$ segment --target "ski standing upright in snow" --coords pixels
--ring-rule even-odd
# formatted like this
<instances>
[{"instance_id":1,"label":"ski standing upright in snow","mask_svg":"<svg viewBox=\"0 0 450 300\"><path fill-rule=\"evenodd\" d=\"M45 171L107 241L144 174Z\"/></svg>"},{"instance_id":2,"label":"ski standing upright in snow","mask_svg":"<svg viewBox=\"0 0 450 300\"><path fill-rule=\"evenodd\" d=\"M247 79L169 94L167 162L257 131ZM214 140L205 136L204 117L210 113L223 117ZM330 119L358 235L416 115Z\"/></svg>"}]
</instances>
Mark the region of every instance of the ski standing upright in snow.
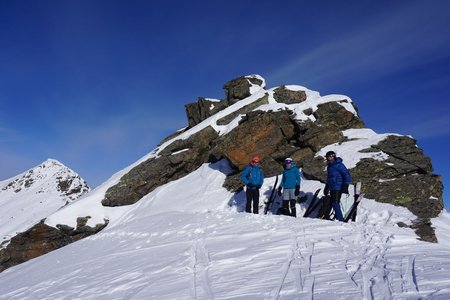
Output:
<instances>
[{"instance_id":1,"label":"ski standing upright in snow","mask_svg":"<svg viewBox=\"0 0 450 300\"><path fill-rule=\"evenodd\" d=\"M265 216L268 212L270 206L270 210L273 206L273 203L276 195L275 190L276 192L277 187L276 187L278 183L278 176L277 174L275 182L273 186L272 191L269 198L265 203L264 212Z\"/></svg>"},{"instance_id":2,"label":"ski standing upright in snow","mask_svg":"<svg viewBox=\"0 0 450 300\"><path fill-rule=\"evenodd\" d=\"M354 222L356 221L357 209L358 206L362 199L364 195L364 194L361 193L361 182L357 182L355 186L354 195L354 202L348 212L344 219L344 222L348 222L350 219Z\"/></svg>"}]
</instances>

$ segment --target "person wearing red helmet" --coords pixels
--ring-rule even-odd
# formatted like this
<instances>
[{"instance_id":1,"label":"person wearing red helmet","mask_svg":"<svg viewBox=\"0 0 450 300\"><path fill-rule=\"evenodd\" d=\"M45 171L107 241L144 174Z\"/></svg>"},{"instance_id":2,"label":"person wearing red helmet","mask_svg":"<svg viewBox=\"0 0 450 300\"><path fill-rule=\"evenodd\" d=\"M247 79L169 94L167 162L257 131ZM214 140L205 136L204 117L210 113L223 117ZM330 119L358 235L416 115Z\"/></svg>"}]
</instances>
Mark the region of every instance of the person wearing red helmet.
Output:
<instances>
[{"instance_id":1,"label":"person wearing red helmet","mask_svg":"<svg viewBox=\"0 0 450 300\"><path fill-rule=\"evenodd\" d=\"M242 173L241 176L242 181L246 184L246 212L250 213L253 206L253 213L258 215L259 211L259 190L262 185L264 180L264 176L263 172L259 166L260 160L259 156L254 156L252 160Z\"/></svg>"}]
</instances>

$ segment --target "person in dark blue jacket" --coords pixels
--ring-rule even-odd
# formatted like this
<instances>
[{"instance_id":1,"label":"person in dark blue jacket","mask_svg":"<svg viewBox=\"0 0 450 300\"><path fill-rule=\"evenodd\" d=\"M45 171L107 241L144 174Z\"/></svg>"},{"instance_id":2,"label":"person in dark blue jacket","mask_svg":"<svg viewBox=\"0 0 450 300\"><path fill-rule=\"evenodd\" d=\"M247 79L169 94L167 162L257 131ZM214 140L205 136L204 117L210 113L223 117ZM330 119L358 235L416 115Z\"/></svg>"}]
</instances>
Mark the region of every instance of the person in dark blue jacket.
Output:
<instances>
[{"instance_id":1,"label":"person in dark blue jacket","mask_svg":"<svg viewBox=\"0 0 450 300\"><path fill-rule=\"evenodd\" d=\"M278 193L281 197L281 191L283 188L283 202L282 211L286 214L291 216L296 217L296 198L299 194L300 190L300 185L301 179L299 170L292 158L286 158L284 162L285 166L282 177L280 185L278 188Z\"/></svg>"},{"instance_id":2,"label":"person in dark blue jacket","mask_svg":"<svg viewBox=\"0 0 450 300\"><path fill-rule=\"evenodd\" d=\"M244 170L241 175L241 180L245 183L246 187L246 212L251 213L251 209L253 205L253 213L258 215L259 203L259 190L263 184L264 178L264 174L259 166L260 160L259 156L255 156L250 163Z\"/></svg>"},{"instance_id":3,"label":"person in dark blue jacket","mask_svg":"<svg viewBox=\"0 0 450 300\"><path fill-rule=\"evenodd\" d=\"M336 157L336 153L332 151L328 151L326 154L326 158L328 163L327 170L327 182L324 190L324 194L327 195L330 193L330 195L332 206L335 212L336 219L343 222L343 216L340 205L340 201L342 193L348 194L350 192L348 190L351 178L349 172L343 163L343 159Z\"/></svg>"}]
</instances>

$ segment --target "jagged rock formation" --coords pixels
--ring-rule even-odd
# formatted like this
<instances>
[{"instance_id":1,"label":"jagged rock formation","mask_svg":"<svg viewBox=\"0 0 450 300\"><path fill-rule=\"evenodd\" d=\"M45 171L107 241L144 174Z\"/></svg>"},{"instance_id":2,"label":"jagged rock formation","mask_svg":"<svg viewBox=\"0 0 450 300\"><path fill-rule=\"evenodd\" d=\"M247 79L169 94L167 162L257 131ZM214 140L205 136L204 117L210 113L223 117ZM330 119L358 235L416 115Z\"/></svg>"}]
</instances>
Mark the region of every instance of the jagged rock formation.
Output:
<instances>
[{"instance_id":1,"label":"jagged rock formation","mask_svg":"<svg viewBox=\"0 0 450 300\"><path fill-rule=\"evenodd\" d=\"M226 101L228 105L232 105L238 101L244 99L248 97L252 94L251 90L252 84L264 88L265 86L265 81L261 77L255 76L243 76L232 80L228 82L223 86L226 92Z\"/></svg>"},{"instance_id":2,"label":"jagged rock formation","mask_svg":"<svg viewBox=\"0 0 450 300\"><path fill-rule=\"evenodd\" d=\"M203 98L199 96L197 102L191 103L185 105L186 114L188 119L188 123L189 127L193 127L209 117L213 115L219 111L227 107L227 103L223 101L216 101Z\"/></svg>"},{"instance_id":3,"label":"jagged rock formation","mask_svg":"<svg viewBox=\"0 0 450 300\"><path fill-rule=\"evenodd\" d=\"M152 158L135 168L121 179L120 183L109 189L103 202L104 205L124 205L133 203L158 186L180 177L197 168L203 163L213 162L226 157L235 168L235 172L229 175L223 186L232 191L242 190L242 183L239 178L239 174L248 163L249 158L257 154L262 158L262 166L267 177L281 173L281 161L288 156L293 157L302 167L305 178L325 181L325 160L317 153L327 145L344 143L348 140L343 133L345 130L365 128L364 122L359 118L355 104L346 97L329 99L318 99L314 105L314 95L307 96L310 91L282 86L271 90L260 92L261 96L256 100L215 121L214 126L226 125L240 117L239 125L224 135L215 134L212 127L208 133L183 142L175 137L174 145L181 143L183 146L169 146L168 150L164 149L157 158ZM390 157L385 161L368 158L361 160L355 167L350 169L354 182L362 180L365 194L369 197L379 201L407 207L418 217L413 227L422 240L437 241L430 225L430 218L437 216L443 207L441 178L432 173L430 161L409 137L388 136L388 138L360 152L382 152ZM260 90L265 87L265 82L260 76L245 76L229 81L224 87L226 91L225 100L210 102L201 97L196 104L187 104L186 110L190 128L198 124L222 110L255 94L254 87ZM275 102L287 104L285 108L277 111L257 110L262 105ZM184 148L189 149L177 160L173 148L178 151ZM193 144L193 139L200 145L195 156L190 154L197 146ZM180 167L174 160L190 167ZM297 104L304 109L299 113ZM297 111L290 111L291 106ZM155 174L162 174L155 179Z\"/></svg>"}]
</instances>

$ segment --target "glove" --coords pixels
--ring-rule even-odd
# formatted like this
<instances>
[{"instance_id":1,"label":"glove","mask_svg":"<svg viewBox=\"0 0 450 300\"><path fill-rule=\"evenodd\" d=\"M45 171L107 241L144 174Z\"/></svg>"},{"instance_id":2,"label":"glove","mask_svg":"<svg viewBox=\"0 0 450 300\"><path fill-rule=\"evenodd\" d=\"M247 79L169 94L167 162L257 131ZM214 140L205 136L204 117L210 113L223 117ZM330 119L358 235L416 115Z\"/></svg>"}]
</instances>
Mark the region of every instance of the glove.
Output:
<instances>
[{"instance_id":1,"label":"glove","mask_svg":"<svg viewBox=\"0 0 450 300\"><path fill-rule=\"evenodd\" d=\"M281 190L282 192L282 188L281 185L278 189L278 195L281 196L282 194Z\"/></svg>"},{"instance_id":2,"label":"glove","mask_svg":"<svg viewBox=\"0 0 450 300\"><path fill-rule=\"evenodd\" d=\"M347 184L343 184L341 188L341 193L348 194L349 194L349 189L348 191L349 185Z\"/></svg>"},{"instance_id":3,"label":"glove","mask_svg":"<svg viewBox=\"0 0 450 300\"><path fill-rule=\"evenodd\" d=\"M259 190L261 187L261 185L257 185L256 188L257 189Z\"/></svg>"},{"instance_id":4,"label":"glove","mask_svg":"<svg viewBox=\"0 0 450 300\"><path fill-rule=\"evenodd\" d=\"M300 186L298 185L295 186L295 191L294 195L297 196L299 195L300 191Z\"/></svg>"},{"instance_id":5,"label":"glove","mask_svg":"<svg viewBox=\"0 0 450 300\"><path fill-rule=\"evenodd\" d=\"M324 195L328 195L330 191L328 185L325 185L324 192L323 190Z\"/></svg>"}]
</instances>

